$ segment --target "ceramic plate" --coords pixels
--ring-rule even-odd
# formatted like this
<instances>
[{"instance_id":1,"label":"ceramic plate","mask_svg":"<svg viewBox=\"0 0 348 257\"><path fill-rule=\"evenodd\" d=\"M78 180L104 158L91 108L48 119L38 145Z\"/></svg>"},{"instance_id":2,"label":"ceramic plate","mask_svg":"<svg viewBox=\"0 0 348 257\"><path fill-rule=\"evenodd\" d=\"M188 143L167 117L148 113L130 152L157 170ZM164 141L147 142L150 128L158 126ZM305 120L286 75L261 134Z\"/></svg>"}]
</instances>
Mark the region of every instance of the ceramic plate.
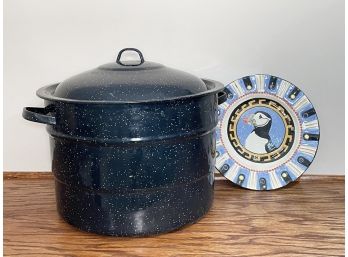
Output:
<instances>
[{"instance_id":1,"label":"ceramic plate","mask_svg":"<svg viewBox=\"0 0 348 257\"><path fill-rule=\"evenodd\" d=\"M274 76L262 74L245 77L232 82L226 86L225 90L228 94L228 100L219 106L219 122L217 130L216 167L226 178L242 187L255 190L270 190L280 188L295 180L305 172L315 157L319 141L319 124L315 109L304 93L297 87L288 81Z\"/></svg>"}]
</instances>

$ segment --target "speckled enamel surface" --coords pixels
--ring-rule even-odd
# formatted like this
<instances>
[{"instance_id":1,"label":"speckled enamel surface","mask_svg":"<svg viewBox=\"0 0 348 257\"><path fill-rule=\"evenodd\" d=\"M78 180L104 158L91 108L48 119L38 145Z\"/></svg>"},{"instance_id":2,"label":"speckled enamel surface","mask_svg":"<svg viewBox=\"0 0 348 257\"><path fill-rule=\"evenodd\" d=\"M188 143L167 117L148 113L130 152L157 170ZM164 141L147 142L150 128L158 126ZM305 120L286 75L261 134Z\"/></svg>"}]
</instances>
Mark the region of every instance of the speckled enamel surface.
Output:
<instances>
[{"instance_id":1,"label":"speckled enamel surface","mask_svg":"<svg viewBox=\"0 0 348 257\"><path fill-rule=\"evenodd\" d=\"M52 160L52 170L56 178L56 187L58 211L67 222L83 230L103 234L122 236L135 236L155 234L173 230L186 224L194 222L208 211L213 201L213 188L215 157L215 128L217 124L217 97L215 93L205 96L165 102L114 105L69 103L46 101L46 106L54 106L57 124L47 127L50 137Z\"/></svg>"},{"instance_id":2,"label":"speckled enamel surface","mask_svg":"<svg viewBox=\"0 0 348 257\"><path fill-rule=\"evenodd\" d=\"M145 62L138 66L123 66L116 63L111 63L103 65L97 68L74 76L60 83L55 90L54 95L65 99L115 101L128 101L161 100L169 98L187 96L207 91L207 86L202 80L195 76L186 72L167 67L163 65L151 62Z\"/></svg>"},{"instance_id":3,"label":"speckled enamel surface","mask_svg":"<svg viewBox=\"0 0 348 257\"><path fill-rule=\"evenodd\" d=\"M226 100L226 94L221 94L224 85L215 81L198 78L191 74L151 62L146 62L138 49L127 48L120 51L115 63L110 63L69 78L61 83L49 85L39 89L36 94L45 101L45 108L27 107L23 108L23 117L27 120L46 124L50 139L53 172L56 180L57 207L60 214L67 222L83 230L103 234L121 236L139 236L156 234L174 230L186 224L194 222L205 214L212 205L213 195L216 142L215 128L218 122L218 104ZM136 51L141 61L121 61L121 54L126 51Z\"/></svg>"}]
</instances>

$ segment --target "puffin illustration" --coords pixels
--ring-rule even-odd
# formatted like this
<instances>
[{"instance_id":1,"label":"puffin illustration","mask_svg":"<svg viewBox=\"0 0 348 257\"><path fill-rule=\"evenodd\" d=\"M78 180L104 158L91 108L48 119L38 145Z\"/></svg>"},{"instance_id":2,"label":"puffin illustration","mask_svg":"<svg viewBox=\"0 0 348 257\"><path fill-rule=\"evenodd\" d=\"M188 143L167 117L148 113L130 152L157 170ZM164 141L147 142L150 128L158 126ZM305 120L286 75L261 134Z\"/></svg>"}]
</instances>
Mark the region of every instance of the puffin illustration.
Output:
<instances>
[{"instance_id":1,"label":"puffin illustration","mask_svg":"<svg viewBox=\"0 0 348 257\"><path fill-rule=\"evenodd\" d=\"M271 152L276 148L272 142L269 133L272 124L272 120L271 116L267 113L262 111L259 111L246 118L243 119L245 123L255 126L253 130L246 139L245 144L245 148L250 151L254 153L262 154Z\"/></svg>"}]
</instances>

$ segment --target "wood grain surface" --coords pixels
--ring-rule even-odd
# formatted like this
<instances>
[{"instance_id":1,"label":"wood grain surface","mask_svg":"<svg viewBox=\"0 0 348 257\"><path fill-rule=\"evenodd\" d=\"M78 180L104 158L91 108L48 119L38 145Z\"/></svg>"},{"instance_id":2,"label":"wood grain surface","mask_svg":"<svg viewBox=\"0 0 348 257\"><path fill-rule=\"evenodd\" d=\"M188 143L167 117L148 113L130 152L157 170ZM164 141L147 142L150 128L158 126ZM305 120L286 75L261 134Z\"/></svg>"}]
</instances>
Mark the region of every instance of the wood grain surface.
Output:
<instances>
[{"instance_id":1,"label":"wood grain surface","mask_svg":"<svg viewBox=\"0 0 348 257\"><path fill-rule=\"evenodd\" d=\"M80 231L65 223L58 215L56 211L53 179L51 175L33 173L29 174L18 173L10 174L6 173L4 177L4 256L80 256L84 257L103 256L264 256L344 256L344 177L303 176L300 181L286 188L269 192L259 192L241 189L222 179L215 182L215 198L212 210L202 219L197 223L174 232L153 237L141 238L120 238L96 235Z\"/></svg>"}]
</instances>

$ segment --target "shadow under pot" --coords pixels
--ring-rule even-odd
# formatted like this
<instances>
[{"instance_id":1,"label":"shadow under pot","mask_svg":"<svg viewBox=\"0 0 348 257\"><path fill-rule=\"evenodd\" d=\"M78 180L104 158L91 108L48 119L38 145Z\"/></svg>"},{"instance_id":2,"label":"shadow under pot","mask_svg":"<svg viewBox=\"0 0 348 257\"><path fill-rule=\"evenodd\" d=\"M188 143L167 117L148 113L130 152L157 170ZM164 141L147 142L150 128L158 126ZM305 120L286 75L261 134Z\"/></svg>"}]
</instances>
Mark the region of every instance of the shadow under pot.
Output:
<instances>
[{"instance_id":1,"label":"shadow under pot","mask_svg":"<svg viewBox=\"0 0 348 257\"><path fill-rule=\"evenodd\" d=\"M213 194L215 154L215 128L218 122L217 111L218 104L227 100L222 84L212 80L200 79L188 73L174 69L152 62L145 61L140 51L131 47L120 51L116 62L103 65L97 68L72 77L58 84L49 85L38 90L37 95L45 100L45 108L25 107L23 111L23 117L28 120L46 124L50 139L52 162L52 170L55 178L56 196L58 212L64 220L82 230L102 234L120 236L143 236L167 232L196 221L208 212L212 204ZM138 60L124 61L122 55L125 51L138 53Z\"/></svg>"}]
</instances>

